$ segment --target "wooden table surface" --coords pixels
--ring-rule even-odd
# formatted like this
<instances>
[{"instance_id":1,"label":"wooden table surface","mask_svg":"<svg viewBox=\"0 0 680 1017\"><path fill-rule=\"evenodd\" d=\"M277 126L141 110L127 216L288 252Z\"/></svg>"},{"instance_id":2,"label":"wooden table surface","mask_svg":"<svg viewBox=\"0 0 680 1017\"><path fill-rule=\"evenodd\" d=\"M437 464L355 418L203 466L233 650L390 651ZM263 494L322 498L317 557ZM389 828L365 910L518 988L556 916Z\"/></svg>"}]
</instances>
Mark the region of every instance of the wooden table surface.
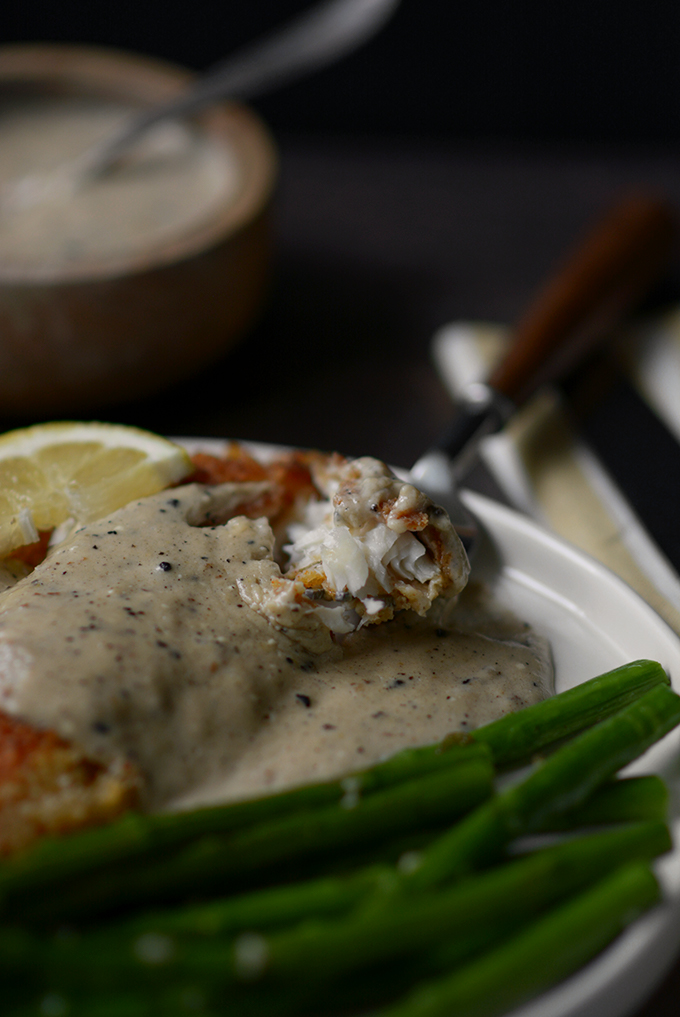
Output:
<instances>
[{"instance_id":1,"label":"wooden table surface","mask_svg":"<svg viewBox=\"0 0 680 1017\"><path fill-rule=\"evenodd\" d=\"M680 151L643 151L450 146L394 140L283 138L281 142L281 181L276 210L277 247L269 302L258 325L233 354L178 388L137 404L103 409L103 415L170 434L223 436L342 450L350 454L372 454L403 466L409 464L444 430L453 408L429 360L429 344L435 329L456 318L512 322L573 241L620 194L640 188L668 196L680 208ZM680 962L634 1017L677 1017L680 996ZM676 262L658 299L680 300L680 265Z\"/></svg>"}]
</instances>

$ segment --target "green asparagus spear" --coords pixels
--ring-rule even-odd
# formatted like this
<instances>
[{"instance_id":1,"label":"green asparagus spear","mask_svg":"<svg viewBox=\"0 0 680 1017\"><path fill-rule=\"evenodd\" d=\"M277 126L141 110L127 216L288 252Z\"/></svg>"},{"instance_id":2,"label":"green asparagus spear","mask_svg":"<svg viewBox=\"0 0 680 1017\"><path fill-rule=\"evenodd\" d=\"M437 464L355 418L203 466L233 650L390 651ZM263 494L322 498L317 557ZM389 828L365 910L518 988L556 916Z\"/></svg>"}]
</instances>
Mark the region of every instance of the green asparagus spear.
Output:
<instances>
[{"instance_id":1,"label":"green asparagus spear","mask_svg":"<svg viewBox=\"0 0 680 1017\"><path fill-rule=\"evenodd\" d=\"M178 851L130 865L106 868L74 881L47 887L41 878L34 887L29 878L14 882L5 875L0 881L0 911L6 918L20 912L25 922L47 922L161 901L172 902L189 893L213 893L228 888L271 883L277 867L305 862L318 857L329 863L365 842L383 840L403 831L415 830L437 820L456 820L493 793L493 769L488 758L475 758L451 771L434 772L363 797L354 797L347 808L338 803L309 812L283 817L221 837L203 837Z\"/></svg>"},{"instance_id":2,"label":"green asparagus spear","mask_svg":"<svg viewBox=\"0 0 680 1017\"><path fill-rule=\"evenodd\" d=\"M618 713L580 734L534 768L527 778L482 805L432 843L423 854L422 864L410 876L413 887L430 887L496 861L511 840L546 826L553 817L586 801L592 792L611 778L617 770L639 756L656 741L680 722L680 697L663 684L645 693L641 698Z\"/></svg>"},{"instance_id":3,"label":"green asparagus spear","mask_svg":"<svg viewBox=\"0 0 680 1017\"><path fill-rule=\"evenodd\" d=\"M72 993L53 990L32 993L27 1000L25 994L22 1002L14 1001L12 1006L3 1007L3 1017L78 1017L191 1017L195 1015L201 1017L242 1017L301 1017L299 995L283 997L280 990L268 993L260 992L255 996L247 990L231 990L228 1001L211 998L202 986L194 984L172 983L152 990L117 988L103 992Z\"/></svg>"},{"instance_id":4,"label":"green asparagus spear","mask_svg":"<svg viewBox=\"0 0 680 1017\"><path fill-rule=\"evenodd\" d=\"M464 957L469 939L484 931L492 942L504 928L512 928L600 878L617 867L633 860L649 861L670 849L672 840L663 823L642 823L606 832L586 835L530 854L449 887L438 888L438 892L404 896L398 893L377 898L375 906L359 908L345 918L334 921L311 921L291 930L261 937L262 950L254 962L236 954L236 974L248 979L260 974L292 981L336 978L377 963L422 952L446 938L451 962L454 942Z\"/></svg>"},{"instance_id":5,"label":"green asparagus spear","mask_svg":"<svg viewBox=\"0 0 680 1017\"><path fill-rule=\"evenodd\" d=\"M5 882L5 905L28 903L29 915L36 890L63 881L64 875L118 861L137 856L143 862L133 872L132 883L140 887L150 878L153 888L149 899L165 892L163 886L181 874L185 888L200 887L203 873L193 883L187 872L193 861L219 879L231 873L234 879L240 871L274 864L281 858L302 857L324 852L337 834L339 809L326 807L309 814L310 823L302 820L306 810L343 796L345 805L359 801L360 809L346 809L345 815L361 815L361 823L350 822L341 836L361 840L379 827L381 835L410 826L401 822L391 827L394 803L379 790L405 780L416 797L406 795L402 802L407 808L420 808L414 825L434 816L442 818L441 801L433 807L422 805L422 793L427 785L407 780L414 775L430 773L444 766L452 771L461 760L470 761L484 754L484 746L490 746L500 763L529 754L574 729L580 690L589 690L581 703L589 724L597 700L605 696L604 710L608 710L635 695L640 688L667 684L667 678L659 666L649 662L637 662L569 692L481 729L476 734L476 750L454 743L445 753L438 747L407 751L376 767L341 782L314 786L229 808L201 810L186 816L128 817L112 829L93 832L61 842L47 843L14 865L10 861L0 869L0 896ZM656 778L642 778L656 783L653 804L642 796L642 787L630 792L626 785L637 788L634 781L620 781L623 791L614 785L599 792L603 801L591 803L590 811L572 812L569 822L591 822L594 815L601 822L607 807L613 819L644 813L646 807L655 816L664 806ZM526 790L518 797L517 788L499 798L505 805L515 795L514 807L520 806L519 827L510 835L552 824L552 828L565 824L564 816L560 819L554 805L545 807L545 763L536 774L543 775L543 783L533 778L521 785ZM91 891L114 874L114 878L103 897L103 904L117 897L121 888L117 881L121 874L118 865L102 870L102 876L81 885L81 899L72 910L67 903L65 914L81 911L83 897L89 898L85 912L102 904L102 896ZM496 828L504 845L513 822L491 804L487 810L487 828ZM60 914L58 891L55 901L41 900L33 914ZM414 879L428 886L427 872L437 854L436 848ZM229 837L194 839L205 830L238 831ZM169 860L160 864L160 880L155 855L162 848L171 848ZM279 900L279 907L295 907L295 895L291 894L287 902L285 894ZM280 817L252 827L247 825L259 816ZM562 782L557 789L563 793L573 775L560 773ZM229 847L229 862L225 865L217 856L224 856L227 843ZM189 841L195 841L179 851L171 849ZM443 790L443 783L435 780L430 786ZM527 782L529 786L529 803L525 799ZM129 882L129 871L124 874L123 883ZM554 713L560 701L565 708ZM530 724L518 722L528 716ZM151 854L154 862L143 863ZM555 757L564 759L561 749ZM363 829L367 818L369 830ZM581 790L577 799L587 793ZM535 786L532 799L532 779Z\"/></svg>"},{"instance_id":6,"label":"green asparagus spear","mask_svg":"<svg viewBox=\"0 0 680 1017\"><path fill-rule=\"evenodd\" d=\"M649 660L637 660L591 679L573 688L514 713L508 714L476 730L471 737L477 741L488 745L492 751L495 765L500 768L523 761L549 745L574 734L603 719L634 701L643 693L660 684L669 685L669 678L659 663Z\"/></svg>"},{"instance_id":7,"label":"green asparagus spear","mask_svg":"<svg viewBox=\"0 0 680 1017\"><path fill-rule=\"evenodd\" d=\"M661 777L654 775L645 775L611 780L595 790L586 801L575 807L551 816L533 829L532 833L555 833L630 822L649 821L666 821L668 813L668 790ZM368 865L388 861L396 861L403 855L421 851L443 833L447 824L440 824L427 830L423 829L399 837L395 840L370 846L355 859L357 864Z\"/></svg>"},{"instance_id":8,"label":"green asparagus spear","mask_svg":"<svg viewBox=\"0 0 680 1017\"><path fill-rule=\"evenodd\" d=\"M122 928L130 935L149 928L164 932L205 935L226 934L245 928L266 930L312 918L344 913L372 891L394 880L393 870L383 865L374 865L345 876L326 876L209 901L205 904L168 908L119 923L115 930L118 936ZM615 780L599 789L581 806L555 817L546 825L551 832L573 830L588 826L666 820L668 793L663 780L654 774Z\"/></svg>"},{"instance_id":9,"label":"green asparagus spear","mask_svg":"<svg viewBox=\"0 0 680 1017\"><path fill-rule=\"evenodd\" d=\"M213 934L246 927L266 928L302 920L309 917L343 913L372 889L390 880L390 870L381 864L374 864L349 876L328 876L215 900L195 907L168 908L151 918L142 916L137 923L174 931L193 931ZM583 827L647 821L666 821L668 793L663 780L654 774L615 780L598 789L583 805L552 818L542 829L553 832L578 829ZM401 852L392 853L396 859Z\"/></svg>"},{"instance_id":10,"label":"green asparagus spear","mask_svg":"<svg viewBox=\"0 0 680 1017\"><path fill-rule=\"evenodd\" d=\"M648 823L586 836L541 850L436 893L405 896L398 893L373 894L370 903L342 919L305 922L289 930L265 936L253 934L254 925L245 924L246 934L236 938L233 950L228 937L188 938L152 928L131 935L123 926L117 935L94 932L76 942L57 940L43 950L42 961L47 983L69 993L98 988L103 992L136 985L140 987L194 980L199 984L225 986L262 977L302 988L309 999L311 983L326 984L386 961L407 960L424 953L444 940L447 944L446 963L459 963L470 955L470 946L487 946L545 910L631 860L648 861L671 848L669 832L663 824ZM23 960L29 968L37 953L35 944ZM15 949L14 970L22 963Z\"/></svg>"},{"instance_id":11,"label":"green asparagus spear","mask_svg":"<svg viewBox=\"0 0 680 1017\"><path fill-rule=\"evenodd\" d=\"M477 759L489 761L489 749L466 738L464 744L434 745L416 749L408 749L373 767L338 780L303 787L262 798L228 805L172 814L145 815L130 813L113 823L62 838L45 838L32 849L0 864L0 901L5 886L10 885L15 892L23 885L34 888L57 884L105 867L144 858L155 859L159 854L175 849L207 835L226 834L261 823L341 803L346 805L359 796L369 795L409 780L442 770L449 770Z\"/></svg>"},{"instance_id":12,"label":"green asparagus spear","mask_svg":"<svg viewBox=\"0 0 680 1017\"><path fill-rule=\"evenodd\" d=\"M504 943L446 977L423 984L404 999L378 1011L379 1017L486 1017L496 1017L552 986L578 969L607 945L633 920L659 900L659 887L650 869L638 862L620 869L597 885L537 921Z\"/></svg>"},{"instance_id":13,"label":"green asparagus spear","mask_svg":"<svg viewBox=\"0 0 680 1017\"><path fill-rule=\"evenodd\" d=\"M235 934L244 929L269 930L314 918L330 917L346 913L368 896L391 887L397 877L390 866L374 865L343 876L328 876L270 887L248 893L216 899L203 904L175 907L144 914L114 924L106 935L112 935L118 941L122 935L129 938L148 930L166 934L209 936Z\"/></svg>"},{"instance_id":14,"label":"green asparagus spear","mask_svg":"<svg viewBox=\"0 0 680 1017\"><path fill-rule=\"evenodd\" d=\"M33 887L55 885L75 877L132 859L151 858L207 834L225 833L284 816L319 808L360 792L363 796L397 782L469 759L469 753L490 747L500 764L535 752L596 719L598 713L610 711L654 684L669 681L659 664L649 661L637 661L477 730L475 746L470 745L471 735L454 735L441 745L406 751L377 766L339 781L307 787L225 807L202 809L176 815L144 816L132 813L105 828L95 829L65 838L46 838L34 849L0 865L0 901L3 885L10 884L17 890L22 885Z\"/></svg>"},{"instance_id":15,"label":"green asparagus spear","mask_svg":"<svg viewBox=\"0 0 680 1017\"><path fill-rule=\"evenodd\" d=\"M654 820L665 821L668 811L668 790L662 778L652 774L616 779L599 788L581 805L549 818L539 830L555 832L616 823Z\"/></svg>"}]
</instances>

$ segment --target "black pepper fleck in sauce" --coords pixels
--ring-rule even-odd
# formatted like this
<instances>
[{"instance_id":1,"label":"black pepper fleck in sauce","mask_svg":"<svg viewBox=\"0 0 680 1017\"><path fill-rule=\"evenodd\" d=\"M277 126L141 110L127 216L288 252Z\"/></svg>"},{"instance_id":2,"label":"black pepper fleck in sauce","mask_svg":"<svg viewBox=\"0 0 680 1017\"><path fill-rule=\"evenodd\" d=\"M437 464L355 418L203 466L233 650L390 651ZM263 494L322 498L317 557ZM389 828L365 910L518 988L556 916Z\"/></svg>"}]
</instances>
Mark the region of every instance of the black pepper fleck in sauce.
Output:
<instances>
[{"instance_id":1,"label":"black pepper fleck in sauce","mask_svg":"<svg viewBox=\"0 0 680 1017\"><path fill-rule=\"evenodd\" d=\"M294 626L282 632L242 601L238 581L253 589L270 578L272 536L265 521L240 517L208 530L187 523L186 517L199 512L204 489L189 484L169 501L165 492L110 515L107 533L92 561L84 560L98 527L82 527L64 546L63 553L47 559L32 575L1 594L0 604L0 694L6 694L14 712L74 740L95 758L135 758L146 781L146 805L150 808L193 805L241 797L352 771L360 758L364 767L401 747L436 742L456 728L473 728L518 705L542 699L550 690L546 651L519 622L509 628L505 614L497 627L505 643L490 639L489 608L484 607L484 635L476 635L473 624L457 627L456 611L431 621L405 614L381 626L368 626L321 651L309 652ZM187 579L158 561L160 543L169 564L181 545L182 561L215 560L221 568L202 568L200 596L186 597Z\"/></svg>"}]
</instances>

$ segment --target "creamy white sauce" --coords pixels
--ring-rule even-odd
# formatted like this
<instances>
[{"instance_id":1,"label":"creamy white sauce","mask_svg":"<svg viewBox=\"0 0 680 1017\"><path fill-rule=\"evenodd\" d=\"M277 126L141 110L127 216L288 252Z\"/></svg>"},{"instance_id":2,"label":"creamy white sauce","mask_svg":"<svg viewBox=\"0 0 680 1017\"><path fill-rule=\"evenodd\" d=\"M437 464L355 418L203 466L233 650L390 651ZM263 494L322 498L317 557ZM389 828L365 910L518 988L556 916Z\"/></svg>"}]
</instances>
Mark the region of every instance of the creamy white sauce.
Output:
<instances>
[{"instance_id":1,"label":"creamy white sauce","mask_svg":"<svg viewBox=\"0 0 680 1017\"><path fill-rule=\"evenodd\" d=\"M467 592L459 604L441 597L424 619L408 610L379 626L367 626L314 654L303 646L296 629L279 629L245 603L240 591L271 576L273 537L268 522L239 516L222 525L199 526L215 509L214 495L194 484L147 498L81 530L53 550L44 563L0 597L0 708L73 739L92 756L105 760L126 756L141 770L146 782L145 805L154 808L222 801L341 774L377 761L405 746L432 743L454 730L469 730L502 714L546 697L552 691L548 649L524 624ZM224 503L228 505L231 485L225 485Z\"/></svg>"},{"instance_id":2,"label":"creamy white sauce","mask_svg":"<svg viewBox=\"0 0 680 1017\"><path fill-rule=\"evenodd\" d=\"M19 580L23 578L30 572L29 568L18 561L8 560L6 561L0 561L0 593L14 586Z\"/></svg>"},{"instance_id":3,"label":"creamy white sauce","mask_svg":"<svg viewBox=\"0 0 680 1017\"><path fill-rule=\"evenodd\" d=\"M177 122L160 125L130 151L118 168L72 193L60 178L60 169L113 131L136 107L92 98L28 98L4 101L0 107L0 185L21 182L29 197L25 204L16 201L0 214L0 268L22 269L48 268L89 260L104 261L142 254L178 238L209 218L219 206L235 198L240 186L239 167L232 151L192 126ZM31 189L41 192L31 201Z\"/></svg>"}]
</instances>

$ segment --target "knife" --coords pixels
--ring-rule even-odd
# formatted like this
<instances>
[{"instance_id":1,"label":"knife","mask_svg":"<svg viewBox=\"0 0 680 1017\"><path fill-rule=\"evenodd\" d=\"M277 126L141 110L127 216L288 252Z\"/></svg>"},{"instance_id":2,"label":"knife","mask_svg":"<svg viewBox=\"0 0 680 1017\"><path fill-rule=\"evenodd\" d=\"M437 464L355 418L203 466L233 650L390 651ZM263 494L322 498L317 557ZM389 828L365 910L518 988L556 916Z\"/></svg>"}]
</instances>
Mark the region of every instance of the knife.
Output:
<instances>
[{"instance_id":1,"label":"knife","mask_svg":"<svg viewBox=\"0 0 680 1017\"><path fill-rule=\"evenodd\" d=\"M541 291L515 329L507 353L485 383L470 384L464 392L451 429L443 435L437 446L451 461L455 480L460 481L477 457L480 439L501 429L513 413L543 384L562 378L610 335L618 323L637 306L666 265L675 240L676 226L673 214L667 202L645 195L633 195L617 203L577 247L564 266Z\"/></svg>"},{"instance_id":2,"label":"knife","mask_svg":"<svg viewBox=\"0 0 680 1017\"><path fill-rule=\"evenodd\" d=\"M501 429L513 414L542 385L565 377L608 337L623 318L641 301L666 265L675 240L676 222L668 202L646 195L634 195L618 202L587 236L562 267L541 290L514 331L507 352L486 382L473 382L462 390L457 414L449 431L411 467L410 475L414 483L444 504L469 556L473 554L479 537L479 524L458 495L461 482L480 461L479 452L482 439Z\"/></svg>"},{"instance_id":3,"label":"knife","mask_svg":"<svg viewBox=\"0 0 680 1017\"><path fill-rule=\"evenodd\" d=\"M625 375L612 353L603 353L561 385L579 433L594 452L648 533L676 572L680 575L680 444L662 420Z\"/></svg>"}]
</instances>

